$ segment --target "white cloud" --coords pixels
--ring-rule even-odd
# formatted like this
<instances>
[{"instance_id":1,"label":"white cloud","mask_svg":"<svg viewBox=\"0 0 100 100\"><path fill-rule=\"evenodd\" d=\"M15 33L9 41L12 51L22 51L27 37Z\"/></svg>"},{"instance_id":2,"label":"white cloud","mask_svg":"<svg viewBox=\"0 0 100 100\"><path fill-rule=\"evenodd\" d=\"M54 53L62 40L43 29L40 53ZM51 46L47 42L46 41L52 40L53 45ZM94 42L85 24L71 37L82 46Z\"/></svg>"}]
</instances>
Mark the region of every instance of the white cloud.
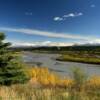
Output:
<instances>
[{"instance_id":1,"label":"white cloud","mask_svg":"<svg viewBox=\"0 0 100 100\"><path fill-rule=\"evenodd\" d=\"M90 43L100 43L100 39L95 39L94 41L90 41Z\"/></svg>"},{"instance_id":2,"label":"white cloud","mask_svg":"<svg viewBox=\"0 0 100 100\"><path fill-rule=\"evenodd\" d=\"M60 21L64 20L64 18L58 17L54 17L54 21Z\"/></svg>"},{"instance_id":3,"label":"white cloud","mask_svg":"<svg viewBox=\"0 0 100 100\"><path fill-rule=\"evenodd\" d=\"M45 46L59 46L57 47L62 46L66 46L79 45L86 45L84 44L89 45L97 45L95 44L100 45L100 38L99 40L89 41L81 42L83 41L77 42L59 42L45 41L31 42L26 42L15 40L5 40L5 42L10 42L13 44L10 46L15 47L19 46L18 47L20 46L21 47L27 46L30 47L30 46L34 47Z\"/></svg>"},{"instance_id":4,"label":"white cloud","mask_svg":"<svg viewBox=\"0 0 100 100\"><path fill-rule=\"evenodd\" d=\"M54 17L54 21L62 21L67 19L68 18L72 18L82 16L84 14L81 12L77 13L71 13L64 15L61 17Z\"/></svg>"},{"instance_id":5,"label":"white cloud","mask_svg":"<svg viewBox=\"0 0 100 100\"><path fill-rule=\"evenodd\" d=\"M73 43L59 42L46 41L34 42L29 42L15 41L10 41L12 44L12 46L34 46L32 47L41 46L69 46L73 45Z\"/></svg>"},{"instance_id":6,"label":"white cloud","mask_svg":"<svg viewBox=\"0 0 100 100\"><path fill-rule=\"evenodd\" d=\"M80 12L81 13L72 13L62 16L66 18L71 17L75 17L82 16L84 14Z\"/></svg>"}]
</instances>

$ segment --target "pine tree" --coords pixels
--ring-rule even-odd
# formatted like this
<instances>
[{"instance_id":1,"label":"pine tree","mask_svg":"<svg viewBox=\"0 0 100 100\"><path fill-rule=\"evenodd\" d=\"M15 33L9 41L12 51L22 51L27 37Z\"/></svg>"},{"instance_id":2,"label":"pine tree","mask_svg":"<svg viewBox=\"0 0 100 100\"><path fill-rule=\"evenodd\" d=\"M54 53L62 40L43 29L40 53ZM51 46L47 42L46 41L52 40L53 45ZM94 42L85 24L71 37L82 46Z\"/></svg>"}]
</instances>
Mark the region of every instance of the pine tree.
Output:
<instances>
[{"instance_id":1,"label":"pine tree","mask_svg":"<svg viewBox=\"0 0 100 100\"><path fill-rule=\"evenodd\" d=\"M14 56L12 56L11 51L8 50L8 48L10 45L10 43L4 43L3 39L4 40L5 39L5 35L2 33L0 33L0 84L3 85L9 85L18 83L22 83L26 81L27 79L26 74L25 76L24 70L22 64L18 62Z\"/></svg>"}]
</instances>

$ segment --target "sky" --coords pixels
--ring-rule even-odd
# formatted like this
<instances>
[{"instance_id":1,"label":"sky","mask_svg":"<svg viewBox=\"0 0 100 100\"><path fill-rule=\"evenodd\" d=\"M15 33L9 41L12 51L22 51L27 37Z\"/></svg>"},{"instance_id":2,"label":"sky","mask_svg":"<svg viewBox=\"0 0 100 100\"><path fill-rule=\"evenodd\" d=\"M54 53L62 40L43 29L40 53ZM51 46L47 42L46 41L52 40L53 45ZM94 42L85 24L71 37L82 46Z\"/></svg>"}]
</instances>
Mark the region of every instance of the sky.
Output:
<instances>
[{"instance_id":1,"label":"sky","mask_svg":"<svg viewBox=\"0 0 100 100\"><path fill-rule=\"evenodd\" d=\"M100 0L0 0L0 32L4 32L6 35L6 40L4 41L11 42L13 46L19 45L34 46L60 46L64 46L76 44L93 43L100 43L100 11L99 13L100 7Z\"/></svg>"}]
</instances>

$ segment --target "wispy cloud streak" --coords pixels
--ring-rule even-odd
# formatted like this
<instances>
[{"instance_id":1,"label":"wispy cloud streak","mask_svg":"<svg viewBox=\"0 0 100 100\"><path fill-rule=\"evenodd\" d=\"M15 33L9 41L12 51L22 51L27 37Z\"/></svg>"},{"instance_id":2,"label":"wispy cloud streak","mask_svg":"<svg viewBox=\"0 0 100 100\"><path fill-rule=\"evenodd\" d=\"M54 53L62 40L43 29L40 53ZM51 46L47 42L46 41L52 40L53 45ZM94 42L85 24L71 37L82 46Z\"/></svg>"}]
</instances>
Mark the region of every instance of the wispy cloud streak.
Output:
<instances>
[{"instance_id":1,"label":"wispy cloud streak","mask_svg":"<svg viewBox=\"0 0 100 100\"><path fill-rule=\"evenodd\" d=\"M13 32L17 32L25 34L34 35L38 35L47 37L58 38L63 38L67 39L65 38L74 39L82 39L87 40L88 38L83 36L75 35L66 33L62 33L50 32L38 30L31 29L17 28L11 28L1 27L0 30L3 31Z\"/></svg>"},{"instance_id":2,"label":"wispy cloud streak","mask_svg":"<svg viewBox=\"0 0 100 100\"><path fill-rule=\"evenodd\" d=\"M65 33L60 33L52 32L37 30L32 29L18 28L12 28L0 27L0 31L4 31L5 33L5 31L10 32L16 32L24 34L34 35L45 36L43 37L57 38L71 39L82 40L87 41L91 41L96 40L97 42L98 39L93 37L87 36L76 35Z\"/></svg>"}]
</instances>

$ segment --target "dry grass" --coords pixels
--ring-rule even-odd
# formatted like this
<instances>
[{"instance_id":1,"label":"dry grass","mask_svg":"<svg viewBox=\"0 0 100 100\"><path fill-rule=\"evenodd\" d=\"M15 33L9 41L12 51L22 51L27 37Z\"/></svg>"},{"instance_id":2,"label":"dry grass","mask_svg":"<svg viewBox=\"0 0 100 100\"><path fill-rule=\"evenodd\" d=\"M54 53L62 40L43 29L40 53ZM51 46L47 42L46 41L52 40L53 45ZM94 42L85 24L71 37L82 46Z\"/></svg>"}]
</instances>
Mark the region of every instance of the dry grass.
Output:
<instances>
[{"instance_id":1,"label":"dry grass","mask_svg":"<svg viewBox=\"0 0 100 100\"><path fill-rule=\"evenodd\" d=\"M99 76L91 77L89 80L85 81L84 86L83 84L81 85L80 86L81 89L79 90L77 86L79 85L75 84L75 80L65 78L63 79L59 78L56 74L50 73L48 69L46 68L40 68L34 67L36 68L29 69L27 72L28 74L31 78L29 82L25 84L18 84L7 87L5 86L0 86L0 100L100 100L100 78Z\"/></svg>"},{"instance_id":2,"label":"dry grass","mask_svg":"<svg viewBox=\"0 0 100 100\"><path fill-rule=\"evenodd\" d=\"M49 86L58 87L56 86L63 87L68 87L68 86L73 84L73 80L66 78L61 79L59 76L53 73L49 72L50 71L46 68L38 68L36 67L28 70L28 74L31 78L30 82L34 84L37 83L45 86Z\"/></svg>"},{"instance_id":3,"label":"dry grass","mask_svg":"<svg viewBox=\"0 0 100 100\"><path fill-rule=\"evenodd\" d=\"M68 98L69 93L67 92L63 89L49 88L50 89L46 88L38 88L40 89L36 88L36 90L32 85L28 84L24 84L26 85L13 85L9 87L5 87L5 86L0 87L0 100L63 100L60 98Z\"/></svg>"}]
</instances>

